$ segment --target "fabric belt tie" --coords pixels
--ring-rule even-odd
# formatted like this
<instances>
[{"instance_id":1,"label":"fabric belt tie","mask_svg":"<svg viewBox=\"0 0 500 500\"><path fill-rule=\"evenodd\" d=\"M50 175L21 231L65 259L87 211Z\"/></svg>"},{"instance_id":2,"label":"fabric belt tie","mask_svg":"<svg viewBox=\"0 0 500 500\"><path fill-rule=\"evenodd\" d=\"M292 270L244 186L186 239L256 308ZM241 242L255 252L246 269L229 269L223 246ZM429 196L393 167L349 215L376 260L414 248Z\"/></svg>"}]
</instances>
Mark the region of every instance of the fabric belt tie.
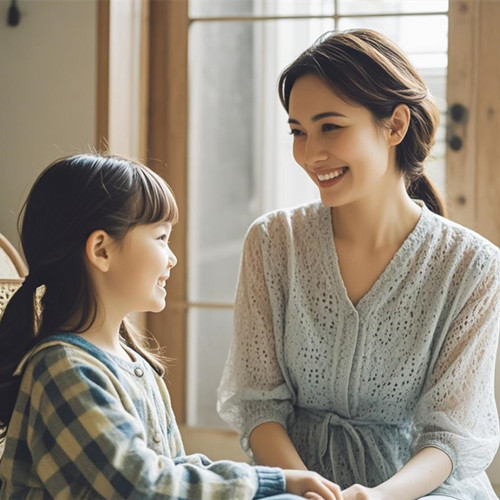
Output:
<instances>
[{"instance_id":1,"label":"fabric belt tie","mask_svg":"<svg viewBox=\"0 0 500 500\"><path fill-rule=\"evenodd\" d=\"M329 413L324 416L321 424L320 439L320 462L325 468L324 459L328 455L333 472L333 481L337 482L338 475L336 469L334 453L333 433L330 432L330 426L337 426L343 428L346 446L349 462L352 467L357 483L367 486L365 455L364 447L359 433L356 429L350 422L334 413Z\"/></svg>"}]
</instances>

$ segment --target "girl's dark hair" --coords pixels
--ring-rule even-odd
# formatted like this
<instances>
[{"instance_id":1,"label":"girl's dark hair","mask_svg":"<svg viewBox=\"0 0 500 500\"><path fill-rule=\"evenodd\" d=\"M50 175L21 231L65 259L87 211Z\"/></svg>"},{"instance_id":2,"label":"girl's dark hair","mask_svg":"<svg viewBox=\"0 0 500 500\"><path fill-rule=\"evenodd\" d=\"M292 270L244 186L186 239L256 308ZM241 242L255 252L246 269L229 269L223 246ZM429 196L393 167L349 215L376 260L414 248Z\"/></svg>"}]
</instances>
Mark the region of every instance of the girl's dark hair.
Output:
<instances>
[{"instance_id":1,"label":"girl's dark hair","mask_svg":"<svg viewBox=\"0 0 500 500\"><path fill-rule=\"evenodd\" d=\"M0 322L0 421L1 437L5 436L19 389L20 377L12 375L23 356L38 342L54 333L63 331L71 319L71 333L82 333L92 325L97 313L97 304L91 281L85 267L84 253L87 237L96 230L103 230L119 242L133 226L164 221L176 224L178 217L178 210L173 194L164 180L151 170L136 162L118 157L95 154L82 154L57 160L42 172L31 189L23 209L24 213L21 232L22 247L29 269L29 276L9 301ZM120 333L125 343L147 358L159 374L164 373L161 357L149 347L144 337L124 322ZM42 292L41 300L37 300L37 290Z\"/></svg>"},{"instance_id":2,"label":"girl's dark hair","mask_svg":"<svg viewBox=\"0 0 500 500\"><path fill-rule=\"evenodd\" d=\"M430 180L424 173L424 163L434 143L435 132L439 121L439 111L428 90L426 84L400 49L390 40L376 31L365 29L357 29L343 32L327 33L305 51L282 72L279 81L279 95L284 108L288 113L290 94L293 86L298 78L310 74L319 76L340 96L347 101L358 103L370 110L377 122L383 125L392 114L397 105L404 104L408 106L411 115L409 127L405 137L396 150L396 159L398 167L404 176L408 193L411 197L423 200L430 210L440 215L446 215L443 200Z\"/></svg>"}]
</instances>

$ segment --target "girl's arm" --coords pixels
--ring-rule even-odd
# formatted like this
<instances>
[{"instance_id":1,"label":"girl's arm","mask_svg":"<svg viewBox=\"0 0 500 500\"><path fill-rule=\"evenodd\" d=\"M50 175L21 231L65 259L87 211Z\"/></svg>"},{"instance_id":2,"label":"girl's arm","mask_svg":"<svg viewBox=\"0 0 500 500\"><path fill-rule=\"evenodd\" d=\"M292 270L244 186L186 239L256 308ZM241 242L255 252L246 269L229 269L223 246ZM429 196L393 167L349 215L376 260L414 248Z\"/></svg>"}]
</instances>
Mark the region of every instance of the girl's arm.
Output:
<instances>
[{"instance_id":1,"label":"girl's arm","mask_svg":"<svg viewBox=\"0 0 500 500\"><path fill-rule=\"evenodd\" d=\"M357 485L351 487L343 491L343 500L414 500L431 492L441 485L448 477L452 470L452 461L446 453L436 447L426 447L418 452L405 466L387 481L372 489Z\"/></svg>"},{"instance_id":2,"label":"girl's arm","mask_svg":"<svg viewBox=\"0 0 500 500\"><path fill-rule=\"evenodd\" d=\"M260 464L287 469L307 470L307 469L297 452L285 429L280 423L274 422L267 422L258 426L251 432L249 440L255 461Z\"/></svg>"},{"instance_id":3,"label":"girl's arm","mask_svg":"<svg viewBox=\"0 0 500 500\"><path fill-rule=\"evenodd\" d=\"M114 376L102 366L96 366L93 357L86 353L58 347L44 350L43 356L36 356L26 371L21 390L25 408L18 407L15 429L30 426L31 431L12 436L11 452L2 459L3 472L9 483L14 475L17 457L29 456L34 468L34 484L41 482L49 495L54 498L64 491L71 492L71 496L89 495L112 500L125 498L145 500L163 498L167 500L252 500L288 492L301 495L310 492L317 498L328 500L341 500L340 488L314 473L257 466L230 461L211 462L202 455L168 457L168 449L162 454L148 446L143 423L133 412L125 410L132 402L122 398L111 381Z\"/></svg>"}]
</instances>

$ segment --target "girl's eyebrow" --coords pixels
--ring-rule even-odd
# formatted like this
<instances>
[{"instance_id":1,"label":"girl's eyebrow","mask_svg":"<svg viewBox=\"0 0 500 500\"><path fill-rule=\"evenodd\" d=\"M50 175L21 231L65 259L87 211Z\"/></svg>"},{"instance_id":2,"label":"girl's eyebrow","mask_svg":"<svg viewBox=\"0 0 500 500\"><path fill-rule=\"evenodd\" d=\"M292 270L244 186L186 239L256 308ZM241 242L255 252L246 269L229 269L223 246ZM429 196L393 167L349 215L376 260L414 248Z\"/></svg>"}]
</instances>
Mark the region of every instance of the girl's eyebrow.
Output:
<instances>
[{"instance_id":1,"label":"girl's eyebrow","mask_svg":"<svg viewBox=\"0 0 500 500\"><path fill-rule=\"evenodd\" d=\"M327 112L317 114L312 117L312 121L315 122L324 118L333 116L334 117L338 117L345 118L347 117L343 114L338 112L333 111ZM301 123L297 120L289 117L288 122L290 124L299 124Z\"/></svg>"}]
</instances>

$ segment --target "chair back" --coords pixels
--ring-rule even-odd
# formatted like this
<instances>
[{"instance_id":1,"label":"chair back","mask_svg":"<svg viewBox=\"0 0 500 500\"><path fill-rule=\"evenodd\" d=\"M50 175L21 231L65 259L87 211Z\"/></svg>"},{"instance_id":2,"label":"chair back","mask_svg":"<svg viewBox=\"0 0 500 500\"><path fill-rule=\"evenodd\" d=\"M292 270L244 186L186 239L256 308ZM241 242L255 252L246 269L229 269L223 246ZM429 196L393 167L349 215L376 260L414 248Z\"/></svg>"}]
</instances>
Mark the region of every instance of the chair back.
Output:
<instances>
[{"instance_id":1,"label":"chair back","mask_svg":"<svg viewBox=\"0 0 500 500\"><path fill-rule=\"evenodd\" d=\"M9 300L22 283L25 277L29 272L22 258L13 245L0 232L0 318Z\"/></svg>"}]
</instances>

